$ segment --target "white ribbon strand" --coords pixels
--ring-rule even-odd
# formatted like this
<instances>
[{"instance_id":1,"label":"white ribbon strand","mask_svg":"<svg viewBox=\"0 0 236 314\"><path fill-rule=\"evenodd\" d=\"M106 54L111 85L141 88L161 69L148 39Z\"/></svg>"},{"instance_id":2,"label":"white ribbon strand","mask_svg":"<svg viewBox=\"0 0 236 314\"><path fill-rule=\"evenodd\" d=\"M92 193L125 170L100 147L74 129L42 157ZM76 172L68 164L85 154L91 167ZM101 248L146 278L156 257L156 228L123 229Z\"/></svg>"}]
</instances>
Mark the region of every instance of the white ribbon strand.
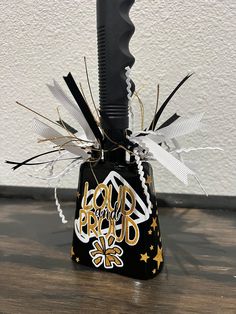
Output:
<instances>
[{"instance_id":1,"label":"white ribbon strand","mask_svg":"<svg viewBox=\"0 0 236 314\"><path fill-rule=\"evenodd\" d=\"M88 140L95 141L95 137L88 123L79 107L67 96L59 84L54 80L53 81L54 85L51 85L47 84L47 86L56 99L61 103L64 107L77 121L83 129L85 133Z\"/></svg>"},{"instance_id":2,"label":"white ribbon strand","mask_svg":"<svg viewBox=\"0 0 236 314\"><path fill-rule=\"evenodd\" d=\"M225 151L221 148L217 147L198 147L196 148L193 147L189 148L180 148L174 151L179 154L182 153L188 153L193 151L208 150L212 150Z\"/></svg>"},{"instance_id":3,"label":"white ribbon strand","mask_svg":"<svg viewBox=\"0 0 236 314\"><path fill-rule=\"evenodd\" d=\"M88 154L82 149L78 146L72 142L68 143L68 138L66 138L60 133L48 125L35 118L33 121L33 128L35 132L36 133L40 136L46 139L48 139L53 143L58 146L61 147L75 155L80 156L85 159L89 158L88 157Z\"/></svg>"},{"instance_id":4,"label":"white ribbon strand","mask_svg":"<svg viewBox=\"0 0 236 314\"><path fill-rule=\"evenodd\" d=\"M202 113L193 116L189 118L182 118L182 117L178 119L170 125L157 131L156 130L156 135L163 136L166 140L176 138L193 132L201 127L202 125L201 121L203 117L204 113Z\"/></svg>"},{"instance_id":5,"label":"white ribbon strand","mask_svg":"<svg viewBox=\"0 0 236 314\"><path fill-rule=\"evenodd\" d=\"M80 165L81 165L81 160L77 161L72 161L70 165L67 167L66 171L63 172L60 176L54 189L54 194L55 202L59 216L61 219L63 224L66 224L68 222L65 217L62 210L61 205L58 198L57 191L57 190L62 179L67 175L76 167Z\"/></svg>"},{"instance_id":6,"label":"white ribbon strand","mask_svg":"<svg viewBox=\"0 0 236 314\"><path fill-rule=\"evenodd\" d=\"M141 145L142 147L147 149L149 152L154 158L181 181L186 185L188 185L188 175L194 175L196 174L181 162L165 150L159 145L150 138L148 137L144 137L146 138L142 138Z\"/></svg>"}]
</instances>

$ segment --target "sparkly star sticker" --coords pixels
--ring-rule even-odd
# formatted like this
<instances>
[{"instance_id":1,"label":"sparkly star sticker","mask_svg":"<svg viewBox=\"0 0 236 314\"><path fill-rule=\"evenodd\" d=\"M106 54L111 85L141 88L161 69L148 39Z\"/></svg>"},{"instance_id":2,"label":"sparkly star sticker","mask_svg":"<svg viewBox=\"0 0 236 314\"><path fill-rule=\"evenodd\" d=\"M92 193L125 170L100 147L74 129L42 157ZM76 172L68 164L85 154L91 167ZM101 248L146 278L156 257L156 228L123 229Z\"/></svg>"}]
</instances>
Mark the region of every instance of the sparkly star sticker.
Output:
<instances>
[{"instance_id":1,"label":"sparkly star sticker","mask_svg":"<svg viewBox=\"0 0 236 314\"><path fill-rule=\"evenodd\" d=\"M139 254L141 255L140 261L145 261L143 262L147 263L147 260L150 258L147 254L147 253L143 254Z\"/></svg>"},{"instance_id":2,"label":"sparkly star sticker","mask_svg":"<svg viewBox=\"0 0 236 314\"><path fill-rule=\"evenodd\" d=\"M157 255L152 259L157 262L158 266L158 270L162 261L163 263L163 254L162 250L163 252L162 247L161 249L158 245L158 250Z\"/></svg>"},{"instance_id":3,"label":"sparkly star sticker","mask_svg":"<svg viewBox=\"0 0 236 314\"><path fill-rule=\"evenodd\" d=\"M153 220L151 226L153 229L154 231L156 229L157 225L157 216L156 218L152 218Z\"/></svg>"},{"instance_id":4,"label":"sparkly star sticker","mask_svg":"<svg viewBox=\"0 0 236 314\"><path fill-rule=\"evenodd\" d=\"M152 177L153 176L147 176L146 183L148 185L149 185L153 182Z\"/></svg>"},{"instance_id":5,"label":"sparkly star sticker","mask_svg":"<svg viewBox=\"0 0 236 314\"><path fill-rule=\"evenodd\" d=\"M150 229L148 232L149 236L150 235L152 234L152 230Z\"/></svg>"},{"instance_id":6,"label":"sparkly star sticker","mask_svg":"<svg viewBox=\"0 0 236 314\"><path fill-rule=\"evenodd\" d=\"M151 252L154 248L154 246L152 244L150 247Z\"/></svg>"},{"instance_id":7,"label":"sparkly star sticker","mask_svg":"<svg viewBox=\"0 0 236 314\"><path fill-rule=\"evenodd\" d=\"M153 269L152 273L155 274L156 274L156 269Z\"/></svg>"},{"instance_id":8,"label":"sparkly star sticker","mask_svg":"<svg viewBox=\"0 0 236 314\"><path fill-rule=\"evenodd\" d=\"M80 261L80 260L77 256L76 261L78 264Z\"/></svg>"}]
</instances>

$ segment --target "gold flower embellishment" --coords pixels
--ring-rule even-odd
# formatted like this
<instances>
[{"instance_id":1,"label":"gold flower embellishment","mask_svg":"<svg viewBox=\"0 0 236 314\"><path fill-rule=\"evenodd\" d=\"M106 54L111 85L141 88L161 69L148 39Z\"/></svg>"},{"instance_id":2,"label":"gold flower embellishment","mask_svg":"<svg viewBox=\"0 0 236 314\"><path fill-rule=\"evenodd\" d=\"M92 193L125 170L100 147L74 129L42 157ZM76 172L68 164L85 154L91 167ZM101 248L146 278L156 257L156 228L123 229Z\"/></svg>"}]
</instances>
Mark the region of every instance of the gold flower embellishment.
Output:
<instances>
[{"instance_id":1,"label":"gold flower embellishment","mask_svg":"<svg viewBox=\"0 0 236 314\"><path fill-rule=\"evenodd\" d=\"M92 257L92 261L95 266L97 268L103 264L103 265L106 269L110 269L114 267L115 266L119 267L123 267L123 262L120 257L121 256L123 255L123 251L119 246L115 245L115 238L111 235L107 240L104 236L100 236L98 239L93 242L93 245L94 249L89 251L90 256Z\"/></svg>"}]
</instances>

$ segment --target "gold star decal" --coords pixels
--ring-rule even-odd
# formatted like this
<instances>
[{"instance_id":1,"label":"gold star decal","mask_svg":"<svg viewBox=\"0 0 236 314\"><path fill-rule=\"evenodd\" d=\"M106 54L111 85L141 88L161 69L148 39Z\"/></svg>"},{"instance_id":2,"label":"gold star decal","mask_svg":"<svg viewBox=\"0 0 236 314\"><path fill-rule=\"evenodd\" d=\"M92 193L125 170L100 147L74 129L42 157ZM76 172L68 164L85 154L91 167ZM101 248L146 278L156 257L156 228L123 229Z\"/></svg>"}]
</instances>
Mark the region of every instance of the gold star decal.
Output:
<instances>
[{"instance_id":1,"label":"gold star decal","mask_svg":"<svg viewBox=\"0 0 236 314\"><path fill-rule=\"evenodd\" d=\"M153 269L152 273L155 274L156 274L156 269Z\"/></svg>"},{"instance_id":2,"label":"gold star decal","mask_svg":"<svg viewBox=\"0 0 236 314\"><path fill-rule=\"evenodd\" d=\"M71 248L71 256L72 258L75 254L73 249L73 245Z\"/></svg>"},{"instance_id":3,"label":"gold star decal","mask_svg":"<svg viewBox=\"0 0 236 314\"><path fill-rule=\"evenodd\" d=\"M148 185L149 185L153 182L152 177L153 176L147 176L146 183Z\"/></svg>"},{"instance_id":4,"label":"gold star decal","mask_svg":"<svg viewBox=\"0 0 236 314\"><path fill-rule=\"evenodd\" d=\"M153 229L154 231L156 229L157 225L157 216L156 218L152 218L153 220L151 226Z\"/></svg>"},{"instance_id":5,"label":"gold star decal","mask_svg":"<svg viewBox=\"0 0 236 314\"><path fill-rule=\"evenodd\" d=\"M161 249L158 245L158 248L157 255L152 259L157 262L158 266L158 270L162 261L163 263L163 254L162 250L163 252L162 247Z\"/></svg>"},{"instance_id":6,"label":"gold star decal","mask_svg":"<svg viewBox=\"0 0 236 314\"><path fill-rule=\"evenodd\" d=\"M150 247L151 252L154 248L154 246L152 244Z\"/></svg>"},{"instance_id":7,"label":"gold star decal","mask_svg":"<svg viewBox=\"0 0 236 314\"><path fill-rule=\"evenodd\" d=\"M76 196L79 200L80 195L79 191L78 193L77 191Z\"/></svg>"},{"instance_id":8,"label":"gold star decal","mask_svg":"<svg viewBox=\"0 0 236 314\"><path fill-rule=\"evenodd\" d=\"M152 234L152 230L150 229L148 232L149 236L150 235Z\"/></svg>"},{"instance_id":9,"label":"gold star decal","mask_svg":"<svg viewBox=\"0 0 236 314\"><path fill-rule=\"evenodd\" d=\"M76 261L78 264L80 261L80 260L77 256Z\"/></svg>"},{"instance_id":10,"label":"gold star decal","mask_svg":"<svg viewBox=\"0 0 236 314\"><path fill-rule=\"evenodd\" d=\"M139 254L141 255L140 261L145 261L143 262L147 263L147 260L150 258L147 254L147 253L143 254Z\"/></svg>"}]
</instances>

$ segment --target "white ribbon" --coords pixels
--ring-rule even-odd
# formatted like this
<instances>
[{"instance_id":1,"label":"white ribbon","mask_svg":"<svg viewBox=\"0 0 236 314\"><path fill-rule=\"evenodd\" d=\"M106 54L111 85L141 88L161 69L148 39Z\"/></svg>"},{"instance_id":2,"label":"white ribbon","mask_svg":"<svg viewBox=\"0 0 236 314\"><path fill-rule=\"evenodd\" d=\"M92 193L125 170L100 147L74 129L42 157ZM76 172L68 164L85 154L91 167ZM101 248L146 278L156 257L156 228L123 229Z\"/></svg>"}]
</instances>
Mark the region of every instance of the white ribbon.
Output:
<instances>
[{"instance_id":1,"label":"white ribbon","mask_svg":"<svg viewBox=\"0 0 236 314\"><path fill-rule=\"evenodd\" d=\"M81 148L72 142L68 143L68 138L66 138L60 133L48 125L35 118L33 121L33 128L35 132L36 133L42 137L49 140L56 145L61 147L75 155L80 156L84 159L88 159L88 154Z\"/></svg>"},{"instance_id":2,"label":"white ribbon","mask_svg":"<svg viewBox=\"0 0 236 314\"><path fill-rule=\"evenodd\" d=\"M193 116L189 118L182 118L182 117L178 119L170 125L157 131L156 130L156 135L161 136L163 136L166 140L175 138L191 133L196 130L200 128L202 125L201 121L203 117L204 113L202 113Z\"/></svg>"},{"instance_id":3,"label":"white ribbon","mask_svg":"<svg viewBox=\"0 0 236 314\"><path fill-rule=\"evenodd\" d=\"M179 154L184 153L188 153L193 151L206 150L214 150L225 151L221 148L217 147L198 147L196 148L192 147L190 148L180 148L175 151L175 152Z\"/></svg>"},{"instance_id":4,"label":"white ribbon","mask_svg":"<svg viewBox=\"0 0 236 314\"><path fill-rule=\"evenodd\" d=\"M54 80L53 81L54 85L51 85L47 84L47 86L56 99L61 103L64 107L78 122L83 129L86 135L86 138L91 141L95 141L95 137L88 123L79 107L68 97L58 83Z\"/></svg>"},{"instance_id":5,"label":"white ribbon","mask_svg":"<svg viewBox=\"0 0 236 314\"><path fill-rule=\"evenodd\" d=\"M54 189L54 194L55 202L59 216L61 219L63 224L67 224L68 221L66 219L60 204L57 192L58 188L60 183L63 178L64 177L70 173L75 167L80 167L80 166L82 162L81 160L76 160L72 162L71 163L64 173L60 175L60 176Z\"/></svg>"},{"instance_id":6,"label":"white ribbon","mask_svg":"<svg viewBox=\"0 0 236 314\"><path fill-rule=\"evenodd\" d=\"M166 127L156 131L140 131L135 133L131 138L136 140L138 138L143 140L144 138L148 137L152 139L154 141L159 144L172 139L191 133L196 130L200 128L202 125L201 121L205 113L201 113L193 116L189 118L180 118L178 119L170 125ZM141 136L137 137L138 134L144 134Z\"/></svg>"},{"instance_id":7,"label":"white ribbon","mask_svg":"<svg viewBox=\"0 0 236 314\"><path fill-rule=\"evenodd\" d=\"M149 137L143 137L142 139L138 138L136 140L144 149L145 147L154 158L181 181L186 185L188 185L188 175L194 175L196 174L181 162L165 150L148 136Z\"/></svg>"},{"instance_id":8,"label":"white ribbon","mask_svg":"<svg viewBox=\"0 0 236 314\"><path fill-rule=\"evenodd\" d=\"M207 150L218 150L223 151L223 149L216 147L208 147L186 148L181 148L176 138L190 133L196 130L202 126L201 120L202 120L204 114L200 113L189 118L180 118L174 122L170 125L157 131L152 131L138 132L133 135L130 139L140 145L141 149L138 151L146 150L146 158L150 160L155 159L174 175L181 181L186 185L188 185L188 175L193 175L197 181L199 185L206 195L208 195L206 190L201 183L199 179L195 173L185 165L181 153L187 153L192 151ZM171 150L169 146L169 151L167 151L160 146L161 143L166 144L168 140L171 140L175 148ZM174 157L171 153L177 153L179 160ZM137 136L138 134L142 134L142 136Z\"/></svg>"}]
</instances>

